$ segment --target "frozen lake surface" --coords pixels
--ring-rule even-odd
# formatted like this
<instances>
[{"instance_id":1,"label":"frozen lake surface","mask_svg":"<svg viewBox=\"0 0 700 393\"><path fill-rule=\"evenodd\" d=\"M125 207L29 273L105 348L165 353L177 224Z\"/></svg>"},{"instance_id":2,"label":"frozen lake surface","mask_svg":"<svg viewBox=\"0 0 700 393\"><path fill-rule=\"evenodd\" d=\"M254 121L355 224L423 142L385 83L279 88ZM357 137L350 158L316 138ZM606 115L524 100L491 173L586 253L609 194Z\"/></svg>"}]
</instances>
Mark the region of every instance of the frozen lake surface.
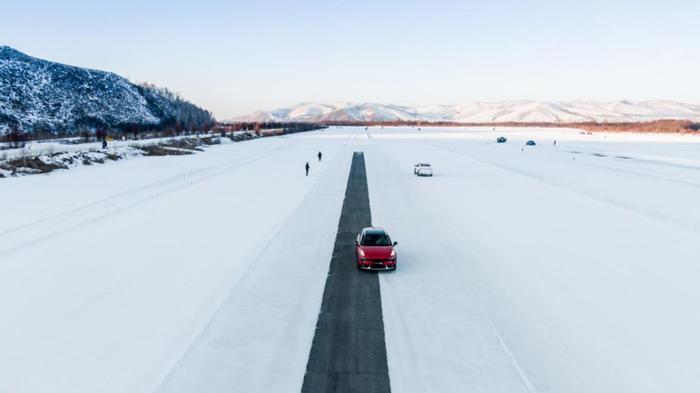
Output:
<instances>
[{"instance_id":1,"label":"frozen lake surface","mask_svg":"<svg viewBox=\"0 0 700 393\"><path fill-rule=\"evenodd\" d=\"M357 128L346 127L212 147L197 155L130 159L108 164L0 180L0 392L115 392L190 391L188 382L202 391L300 391L314 334L353 152L364 151L373 224L386 228L398 242L399 270L379 275L390 381L393 392L700 392L696 365L700 364L698 263L700 256L700 138L686 135L580 134L578 130L557 129ZM412 166L419 161L433 164L433 178L413 176ZM497 145L496 136L506 136L509 142ZM311 163L310 176L304 176L303 165ZM320 149L324 155L321 163L314 157Z\"/></svg>"}]
</instances>

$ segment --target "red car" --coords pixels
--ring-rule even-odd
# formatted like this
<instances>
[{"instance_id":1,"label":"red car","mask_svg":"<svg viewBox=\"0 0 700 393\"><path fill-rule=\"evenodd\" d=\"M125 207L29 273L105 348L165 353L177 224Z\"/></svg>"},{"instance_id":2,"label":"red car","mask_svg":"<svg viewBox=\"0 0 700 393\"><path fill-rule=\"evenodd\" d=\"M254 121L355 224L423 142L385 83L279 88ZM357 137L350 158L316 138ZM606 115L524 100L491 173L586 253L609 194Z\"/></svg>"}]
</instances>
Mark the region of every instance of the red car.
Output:
<instances>
[{"instance_id":1,"label":"red car","mask_svg":"<svg viewBox=\"0 0 700 393\"><path fill-rule=\"evenodd\" d=\"M394 248L398 243L392 242L387 232L383 228L369 227L363 229L355 241L355 251L357 259L357 265L358 269L367 270L395 270L397 266L397 255Z\"/></svg>"}]
</instances>

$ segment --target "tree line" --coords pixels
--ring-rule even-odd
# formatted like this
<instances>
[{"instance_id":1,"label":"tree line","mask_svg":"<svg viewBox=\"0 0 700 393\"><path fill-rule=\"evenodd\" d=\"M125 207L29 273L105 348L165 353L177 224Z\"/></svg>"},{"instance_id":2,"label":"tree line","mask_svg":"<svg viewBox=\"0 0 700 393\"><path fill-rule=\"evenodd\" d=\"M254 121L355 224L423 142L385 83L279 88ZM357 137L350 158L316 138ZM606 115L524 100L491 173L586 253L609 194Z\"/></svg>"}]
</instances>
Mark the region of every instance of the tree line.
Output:
<instances>
[{"instance_id":1,"label":"tree line","mask_svg":"<svg viewBox=\"0 0 700 393\"><path fill-rule=\"evenodd\" d=\"M319 123L301 122L225 122L219 123L213 128L213 131L218 132L250 131L254 132L262 130L275 129L282 129L286 133L302 132L327 128L327 126Z\"/></svg>"},{"instance_id":2,"label":"tree line","mask_svg":"<svg viewBox=\"0 0 700 393\"><path fill-rule=\"evenodd\" d=\"M391 121L327 121L322 124L329 126L381 126L440 127L530 127L553 128L577 128L592 131L633 132L687 133L694 133L700 131L700 123L687 120L664 119L642 122L564 122L560 123L548 122L493 122L469 123L446 121L429 122L425 121L405 121L401 120Z\"/></svg>"},{"instance_id":3,"label":"tree line","mask_svg":"<svg viewBox=\"0 0 700 393\"><path fill-rule=\"evenodd\" d=\"M99 117L87 114L80 108L74 112L73 118L69 124L55 125L40 121L24 126L14 119L0 118L0 124L5 124L7 132L0 136L0 142L7 142L18 143L29 140L60 138L74 136L79 136L89 139L95 138L100 139L108 135L123 135L135 138L142 136L154 134L163 135L179 135L185 133L208 131L217 123L212 113L182 98L177 94L165 88L160 88L151 84L145 83L135 86L146 101L148 110L159 120L155 123L143 122L119 122L113 119Z\"/></svg>"}]
</instances>

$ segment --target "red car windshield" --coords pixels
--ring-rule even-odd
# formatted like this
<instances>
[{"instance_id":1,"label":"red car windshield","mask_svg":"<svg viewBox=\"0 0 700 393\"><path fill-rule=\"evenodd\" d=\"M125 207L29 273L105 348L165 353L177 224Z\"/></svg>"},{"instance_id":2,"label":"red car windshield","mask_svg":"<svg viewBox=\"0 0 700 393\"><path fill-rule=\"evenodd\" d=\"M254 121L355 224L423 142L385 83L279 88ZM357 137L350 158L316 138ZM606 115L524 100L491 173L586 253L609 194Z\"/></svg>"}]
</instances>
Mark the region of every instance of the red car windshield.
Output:
<instances>
[{"instance_id":1,"label":"red car windshield","mask_svg":"<svg viewBox=\"0 0 700 393\"><path fill-rule=\"evenodd\" d=\"M392 244L389 236L384 233L371 233L367 232L369 233L365 233L364 237L362 238L361 245L366 246L391 246Z\"/></svg>"}]
</instances>

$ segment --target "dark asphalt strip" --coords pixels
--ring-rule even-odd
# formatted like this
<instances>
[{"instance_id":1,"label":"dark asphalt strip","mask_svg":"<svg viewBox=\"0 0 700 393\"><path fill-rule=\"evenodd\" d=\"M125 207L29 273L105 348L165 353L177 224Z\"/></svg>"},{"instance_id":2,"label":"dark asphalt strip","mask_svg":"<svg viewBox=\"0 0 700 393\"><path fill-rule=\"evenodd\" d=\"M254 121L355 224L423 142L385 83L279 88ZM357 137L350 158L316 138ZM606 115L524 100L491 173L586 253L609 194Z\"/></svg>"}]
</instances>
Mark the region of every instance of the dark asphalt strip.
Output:
<instances>
[{"instance_id":1,"label":"dark asphalt strip","mask_svg":"<svg viewBox=\"0 0 700 393\"><path fill-rule=\"evenodd\" d=\"M354 239L362 228L371 225L371 218L364 157L362 152L355 152L353 158L328 275L319 316L302 388L303 393L347 392L382 393L390 392L386 350L379 283L375 272L358 271L354 251Z\"/></svg>"}]
</instances>

